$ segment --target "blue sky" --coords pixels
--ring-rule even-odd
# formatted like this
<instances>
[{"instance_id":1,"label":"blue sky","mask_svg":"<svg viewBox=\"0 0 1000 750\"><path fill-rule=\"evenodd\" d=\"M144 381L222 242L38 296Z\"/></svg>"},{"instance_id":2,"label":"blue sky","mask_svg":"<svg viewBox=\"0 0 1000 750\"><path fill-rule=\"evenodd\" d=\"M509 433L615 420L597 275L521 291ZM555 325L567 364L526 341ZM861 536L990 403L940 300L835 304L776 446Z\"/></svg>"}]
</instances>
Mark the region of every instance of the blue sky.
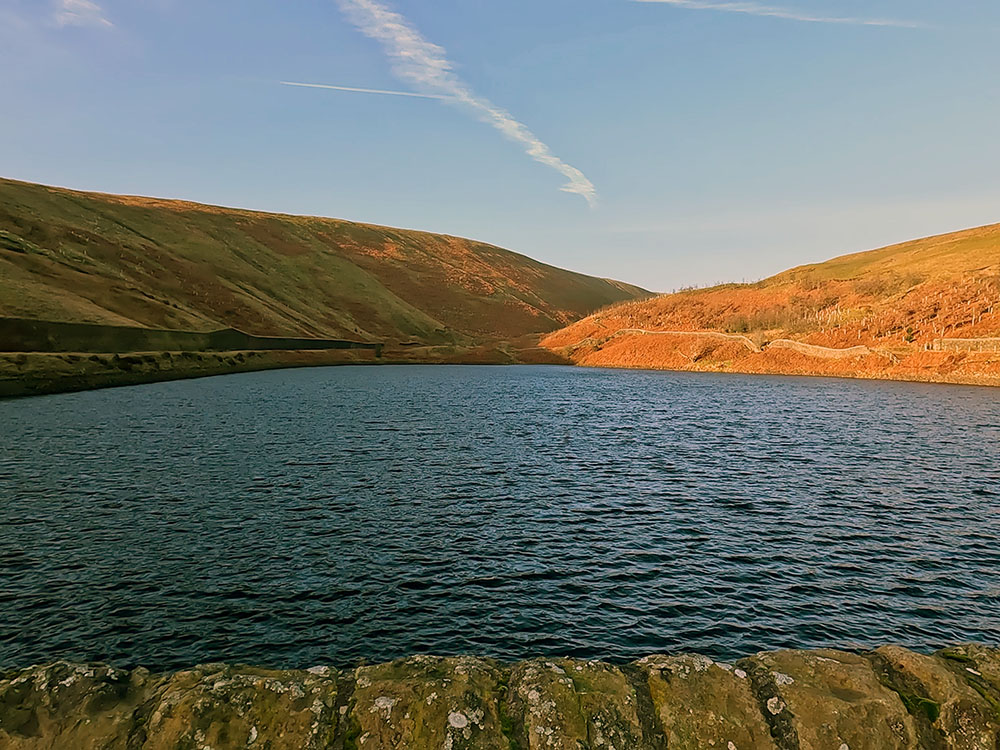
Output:
<instances>
[{"instance_id":1,"label":"blue sky","mask_svg":"<svg viewBox=\"0 0 1000 750\"><path fill-rule=\"evenodd\" d=\"M663 290L694 284L759 278L791 266L924 235L1000 221L1000 5L994 0L763 0L759 3L722 0L424 0L0 0L0 175L70 187L173 197L249 208L315 214L457 234L488 241L561 266ZM423 98L285 86L282 81L427 94L441 98Z\"/></svg>"}]
</instances>

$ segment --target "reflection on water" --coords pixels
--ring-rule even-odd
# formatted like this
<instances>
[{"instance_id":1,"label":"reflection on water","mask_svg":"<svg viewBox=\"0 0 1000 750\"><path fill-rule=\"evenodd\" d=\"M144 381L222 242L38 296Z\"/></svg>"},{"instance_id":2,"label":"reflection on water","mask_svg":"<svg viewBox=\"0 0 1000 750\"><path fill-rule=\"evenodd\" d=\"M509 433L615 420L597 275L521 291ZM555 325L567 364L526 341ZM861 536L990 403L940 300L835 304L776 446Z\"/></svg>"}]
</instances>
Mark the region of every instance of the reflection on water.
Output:
<instances>
[{"instance_id":1,"label":"reflection on water","mask_svg":"<svg viewBox=\"0 0 1000 750\"><path fill-rule=\"evenodd\" d=\"M386 659L415 652L470 653L510 658L549 654L620 659L678 649L727 658L765 648L898 642L921 649L971 639L1000 640L1000 390L827 380L519 367L427 367L331 368L250 374L0 403L0 665L23 665L65 657L167 668L220 659L284 666Z\"/></svg>"}]
</instances>

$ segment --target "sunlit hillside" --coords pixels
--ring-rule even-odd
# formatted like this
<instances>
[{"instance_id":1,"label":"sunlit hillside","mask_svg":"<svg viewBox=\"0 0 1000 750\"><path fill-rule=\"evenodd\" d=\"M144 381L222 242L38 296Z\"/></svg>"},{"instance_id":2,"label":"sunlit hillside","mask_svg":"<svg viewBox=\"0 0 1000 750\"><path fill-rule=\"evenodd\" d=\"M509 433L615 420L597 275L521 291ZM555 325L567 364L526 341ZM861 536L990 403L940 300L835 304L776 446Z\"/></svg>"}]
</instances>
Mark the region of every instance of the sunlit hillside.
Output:
<instances>
[{"instance_id":1,"label":"sunlit hillside","mask_svg":"<svg viewBox=\"0 0 1000 750\"><path fill-rule=\"evenodd\" d=\"M1000 224L840 257L824 263L799 267L754 284L736 284L686 291L613 306L546 337L544 346L567 354L578 363L594 365L845 374L875 374L891 370L946 366L944 354L994 348L994 343L982 340L1000 336ZM983 351L958 359L986 363Z\"/></svg>"},{"instance_id":2,"label":"sunlit hillside","mask_svg":"<svg viewBox=\"0 0 1000 750\"><path fill-rule=\"evenodd\" d=\"M562 270L497 247L465 239L323 218L269 214L175 201L86 193L0 179L0 316L201 330L232 326L260 335L342 336L431 342L505 339L553 330L610 303L647 295L635 286Z\"/></svg>"}]
</instances>

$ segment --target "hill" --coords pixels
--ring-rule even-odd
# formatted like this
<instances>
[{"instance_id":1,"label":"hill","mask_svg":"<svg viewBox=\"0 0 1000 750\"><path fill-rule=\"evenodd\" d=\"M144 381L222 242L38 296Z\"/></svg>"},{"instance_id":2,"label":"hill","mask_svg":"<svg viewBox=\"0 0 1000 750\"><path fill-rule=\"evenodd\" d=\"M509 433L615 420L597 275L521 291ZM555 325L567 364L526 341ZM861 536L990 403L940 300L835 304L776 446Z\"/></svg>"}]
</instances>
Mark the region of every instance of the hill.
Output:
<instances>
[{"instance_id":1,"label":"hill","mask_svg":"<svg viewBox=\"0 0 1000 750\"><path fill-rule=\"evenodd\" d=\"M799 267L753 284L734 284L680 292L609 307L544 338L542 345L583 365L899 378L964 382L992 382L1000 377L1000 225L992 225L836 258L827 262Z\"/></svg>"},{"instance_id":2,"label":"hill","mask_svg":"<svg viewBox=\"0 0 1000 750\"><path fill-rule=\"evenodd\" d=\"M48 320L204 331L232 326L256 335L347 338L429 344L501 341L552 331L606 304L647 295L637 287L559 269L497 247L460 238L324 218L262 213L169 200L88 193L0 179L0 316Z\"/></svg>"}]
</instances>

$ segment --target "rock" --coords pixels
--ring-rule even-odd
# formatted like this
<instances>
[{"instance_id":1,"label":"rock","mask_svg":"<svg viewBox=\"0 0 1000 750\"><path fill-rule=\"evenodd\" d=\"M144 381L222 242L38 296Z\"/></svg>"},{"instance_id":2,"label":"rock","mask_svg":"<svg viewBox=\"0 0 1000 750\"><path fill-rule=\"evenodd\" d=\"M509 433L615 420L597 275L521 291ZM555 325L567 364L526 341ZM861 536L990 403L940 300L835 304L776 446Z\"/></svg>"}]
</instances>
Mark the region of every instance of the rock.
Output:
<instances>
[{"instance_id":1,"label":"rock","mask_svg":"<svg viewBox=\"0 0 1000 750\"><path fill-rule=\"evenodd\" d=\"M997 708L997 712L1000 713L1000 649L977 644L968 644L938 651L938 656L957 666L972 686Z\"/></svg>"},{"instance_id":2,"label":"rock","mask_svg":"<svg viewBox=\"0 0 1000 750\"><path fill-rule=\"evenodd\" d=\"M510 679L506 713L514 722L520 744L528 750L556 749L561 750L578 750L582 748L617 750L631 750L644 747L641 724L638 717L636 696L625 675L620 669L603 663L558 659L552 660L540 659L521 663L514 667Z\"/></svg>"},{"instance_id":3,"label":"rock","mask_svg":"<svg viewBox=\"0 0 1000 750\"><path fill-rule=\"evenodd\" d=\"M509 750L510 745L505 737L500 716L500 697L503 681L501 672L492 662L468 657L447 658L417 656L381 665L360 667L355 672L356 682L349 719L352 724L348 735L354 737L358 750L399 750L421 748L442 748L446 750Z\"/></svg>"},{"instance_id":4,"label":"rock","mask_svg":"<svg viewBox=\"0 0 1000 750\"><path fill-rule=\"evenodd\" d=\"M68 748L101 748L105 750L125 750L131 738L141 735L143 720L141 708L158 687L159 681L141 669L130 672L101 665L76 665L61 662L6 675L0 682L0 748L7 750L64 750Z\"/></svg>"},{"instance_id":5,"label":"rock","mask_svg":"<svg viewBox=\"0 0 1000 750\"><path fill-rule=\"evenodd\" d=\"M637 663L648 685L657 719L671 750L702 750L706 748L749 750L773 750L775 746L746 672L740 668L719 664L703 656L646 657Z\"/></svg>"},{"instance_id":6,"label":"rock","mask_svg":"<svg viewBox=\"0 0 1000 750\"><path fill-rule=\"evenodd\" d=\"M591 749L606 748L617 750L637 750L648 745L643 741L637 696L621 669L595 661L580 663L566 661L561 664L573 680L580 702L581 710L588 723L588 734Z\"/></svg>"},{"instance_id":7,"label":"rock","mask_svg":"<svg viewBox=\"0 0 1000 750\"><path fill-rule=\"evenodd\" d=\"M326 748L333 739L338 719L336 708L338 693L336 673L316 674L296 670L280 671L220 665L208 665L175 674L163 687L150 709L144 750L172 750L179 748L222 750L261 747L270 750Z\"/></svg>"},{"instance_id":8,"label":"rock","mask_svg":"<svg viewBox=\"0 0 1000 750\"><path fill-rule=\"evenodd\" d=\"M167 675L61 662L48 666L0 673L0 750L282 750L294 748L344 750L877 750L1000 750L1000 649L967 644L927 656L888 646L863 656L832 650L762 653L731 666L701 656L652 656L622 667L591 661L537 659L505 667L488 659L416 657L344 672L321 666L302 671L209 665Z\"/></svg>"},{"instance_id":9,"label":"rock","mask_svg":"<svg viewBox=\"0 0 1000 750\"><path fill-rule=\"evenodd\" d=\"M902 750L918 748L918 731L899 695L882 684L868 661L861 656L834 650L813 651L783 651L759 654L741 663L751 676L755 693L767 712L767 718L780 750L837 750L845 746L850 750Z\"/></svg>"},{"instance_id":10,"label":"rock","mask_svg":"<svg viewBox=\"0 0 1000 750\"><path fill-rule=\"evenodd\" d=\"M886 646L878 649L873 656L873 662L887 685L897 691L919 724L928 743L950 750L995 750L1000 744L1000 721L989 701L968 683L966 666L935 657L917 654L897 646Z\"/></svg>"}]
</instances>

